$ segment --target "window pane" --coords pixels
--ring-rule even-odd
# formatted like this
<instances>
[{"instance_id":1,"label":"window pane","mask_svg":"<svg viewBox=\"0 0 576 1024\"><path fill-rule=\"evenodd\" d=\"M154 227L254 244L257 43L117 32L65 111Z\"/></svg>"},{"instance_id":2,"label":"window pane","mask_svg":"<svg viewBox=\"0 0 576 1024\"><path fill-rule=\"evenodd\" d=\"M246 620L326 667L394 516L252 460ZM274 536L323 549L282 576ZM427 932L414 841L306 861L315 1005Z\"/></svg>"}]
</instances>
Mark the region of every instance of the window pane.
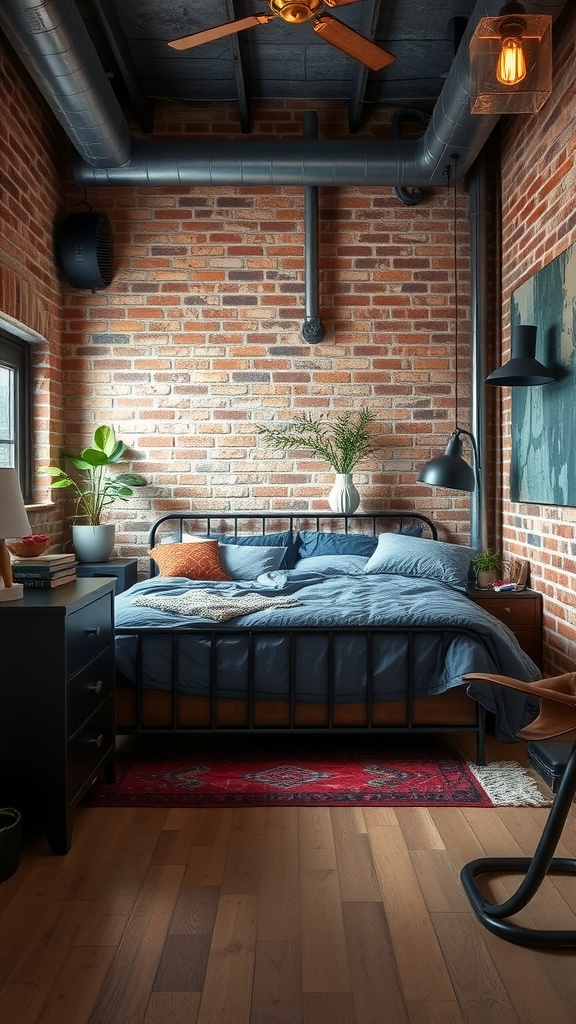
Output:
<instances>
[{"instance_id":1,"label":"window pane","mask_svg":"<svg viewBox=\"0 0 576 1024\"><path fill-rule=\"evenodd\" d=\"M0 364L0 467L5 468L15 466L15 419L16 403L15 398L17 383L15 370L9 367Z\"/></svg>"},{"instance_id":2,"label":"window pane","mask_svg":"<svg viewBox=\"0 0 576 1024\"><path fill-rule=\"evenodd\" d=\"M23 494L26 502L32 500L30 445L30 388L29 345L27 341L10 335L0 326L0 464L2 468L12 467L17 469Z\"/></svg>"}]
</instances>

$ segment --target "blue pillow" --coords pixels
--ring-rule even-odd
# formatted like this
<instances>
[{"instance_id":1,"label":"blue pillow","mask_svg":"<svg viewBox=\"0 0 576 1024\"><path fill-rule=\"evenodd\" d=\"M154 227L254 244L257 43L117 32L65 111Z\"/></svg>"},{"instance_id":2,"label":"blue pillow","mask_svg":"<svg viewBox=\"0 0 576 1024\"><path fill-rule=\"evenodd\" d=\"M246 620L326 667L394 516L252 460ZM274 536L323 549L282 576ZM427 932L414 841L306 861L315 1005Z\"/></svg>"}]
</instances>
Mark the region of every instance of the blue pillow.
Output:
<instances>
[{"instance_id":1,"label":"blue pillow","mask_svg":"<svg viewBox=\"0 0 576 1024\"><path fill-rule=\"evenodd\" d=\"M321 555L319 556L310 556L299 560L293 570L293 574L299 574L309 572L316 572L326 575L361 575L368 560L365 556L351 555Z\"/></svg>"},{"instance_id":2,"label":"blue pillow","mask_svg":"<svg viewBox=\"0 0 576 1024\"><path fill-rule=\"evenodd\" d=\"M410 526L403 528L398 531L399 534L407 536L421 537L423 532L423 528L421 524L414 524Z\"/></svg>"},{"instance_id":3,"label":"blue pillow","mask_svg":"<svg viewBox=\"0 0 576 1024\"><path fill-rule=\"evenodd\" d=\"M315 531L301 531L298 536L300 540L299 557L304 558L313 556L336 555L357 555L368 557L375 552L378 541L376 536L357 534L343 534Z\"/></svg>"},{"instance_id":4,"label":"blue pillow","mask_svg":"<svg viewBox=\"0 0 576 1024\"><path fill-rule=\"evenodd\" d=\"M364 571L370 574L389 574L434 579L460 590L466 591L470 561L475 551L471 547L398 534L380 534L377 549L369 560Z\"/></svg>"},{"instance_id":5,"label":"blue pillow","mask_svg":"<svg viewBox=\"0 0 576 1024\"><path fill-rule=\"evenodd\" d=\"M245 545L272 547L285 547L286 551L281 568L292 569L298 559L298 543L291 530L274 533L242 535L225 534L210 534L210 538L219 540L222 544Z\"/></svg>"},{"instance_id":6,"label":"blue pillow","mask_svg":"<svg viewBox=\"0 0 576 1024\"><path fill-rule=\"evenodd\" d=\"M224 570L232 580L252 580L265 573L277 570L281 567L286 553L286 547L281 547L229 544L219 544L219 559Z\"/></svg>"}]
</instances>

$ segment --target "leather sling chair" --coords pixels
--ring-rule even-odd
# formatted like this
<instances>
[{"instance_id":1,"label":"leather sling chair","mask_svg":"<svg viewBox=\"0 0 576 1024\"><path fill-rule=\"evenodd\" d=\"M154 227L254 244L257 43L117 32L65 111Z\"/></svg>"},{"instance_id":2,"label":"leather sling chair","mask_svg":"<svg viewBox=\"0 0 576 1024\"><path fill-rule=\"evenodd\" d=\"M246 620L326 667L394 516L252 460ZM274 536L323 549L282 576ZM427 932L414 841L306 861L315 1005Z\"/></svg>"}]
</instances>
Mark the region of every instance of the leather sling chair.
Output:
<instances>
[{"instance_id":1,"label":"leather sling chair","mask_svg":"<svg viewBox=\"0 0 576 1024\"><path fill-rule=\"evenodd\" d=\"M576 743L574 743L539 842L532 859L524 857L497 857L477 859L465 865L462 869L460 877L468 899L479 921L489 930L501 938L520 945L553 949L576 946L576 930L549 930L524 927L506 920L526 907L534 896L548 873L576 875L576 859L553 857L576 793ZM526 682L506 676L472 672L463 676L464 680L484 680L527 693L539 700L539 713L529 725L519 731L519 737L526 740L540 740L549 739L576 730L576 672L531 682ZM514 894L500 905L485 898L476 885L475 878L484 873L519 873L525 876Z\"/></svg>"}]
</instances>

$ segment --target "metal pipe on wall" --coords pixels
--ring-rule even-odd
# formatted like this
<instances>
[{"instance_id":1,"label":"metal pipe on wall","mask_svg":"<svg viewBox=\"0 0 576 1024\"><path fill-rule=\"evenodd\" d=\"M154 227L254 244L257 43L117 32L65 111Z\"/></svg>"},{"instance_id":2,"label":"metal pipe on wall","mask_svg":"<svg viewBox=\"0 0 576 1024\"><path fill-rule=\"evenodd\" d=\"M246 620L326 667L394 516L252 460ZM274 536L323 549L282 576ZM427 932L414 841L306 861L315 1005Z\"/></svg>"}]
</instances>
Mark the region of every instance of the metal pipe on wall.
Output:
<instances>
[{"instance_id":1,"label":"metal pipe on wall","mask_svg":"<svg viewBox=\"0 0 576 1024\"><path fill-rule=\"evenodd\" d=\"M471 430L476 438L481 466L480 485L472 495L471 506L471 546L484 550L493 542L488 519L489 496L488 481L493 475L485 472L486 465L492 463L485 381L487 372L487 350L499 327L499 298L500 238L497 230L499 197L493 182L493 168L496 158L491 144L481 152L470 173L470 209L471 330Z\"/></svg>"},{"instance_id":2,"label":"metal pipe on wall","mask_svg":"<svg viewBox=\"0 0 576 1024\"><path fill-rule=\"evenodd\" d=\"M324 337L323 327L319 314L319 227L318 186L305 186L305 318L301 330L302 339L311 344L318 344ZM305 139L318 139L318 119L315 111L305 111L303 118L303 131Z\"/></svg>"}]
</instances>

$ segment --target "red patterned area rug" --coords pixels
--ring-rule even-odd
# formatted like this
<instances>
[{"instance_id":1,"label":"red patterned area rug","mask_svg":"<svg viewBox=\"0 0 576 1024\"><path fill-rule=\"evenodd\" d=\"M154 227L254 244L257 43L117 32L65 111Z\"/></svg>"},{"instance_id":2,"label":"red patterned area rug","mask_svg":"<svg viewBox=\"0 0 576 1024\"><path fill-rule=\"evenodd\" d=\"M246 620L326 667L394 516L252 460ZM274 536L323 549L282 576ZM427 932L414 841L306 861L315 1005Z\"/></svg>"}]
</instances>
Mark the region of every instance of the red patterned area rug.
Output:
<instances>
[{"instance_id":1,"label":"red patterned area rug","mask_svg":"<svg viewBox=\"0 0 576 1024\"><path fill-rule=\"evenodd\" d=\"M361 742L351 737L347 743L290 739L246 738L240 744L235 736L223 744L221 737L214 737L213 744L171 737L169 742L147 742L143 745L132 738L118 753L116 783L110 784L98 779L84 801L92 805L150 807L329 806L465 806L490 807L494 804L465 761L455 753L421 740L418 744L389 742L385 737L377 741Z\"/></svg>"}]
</instances>

